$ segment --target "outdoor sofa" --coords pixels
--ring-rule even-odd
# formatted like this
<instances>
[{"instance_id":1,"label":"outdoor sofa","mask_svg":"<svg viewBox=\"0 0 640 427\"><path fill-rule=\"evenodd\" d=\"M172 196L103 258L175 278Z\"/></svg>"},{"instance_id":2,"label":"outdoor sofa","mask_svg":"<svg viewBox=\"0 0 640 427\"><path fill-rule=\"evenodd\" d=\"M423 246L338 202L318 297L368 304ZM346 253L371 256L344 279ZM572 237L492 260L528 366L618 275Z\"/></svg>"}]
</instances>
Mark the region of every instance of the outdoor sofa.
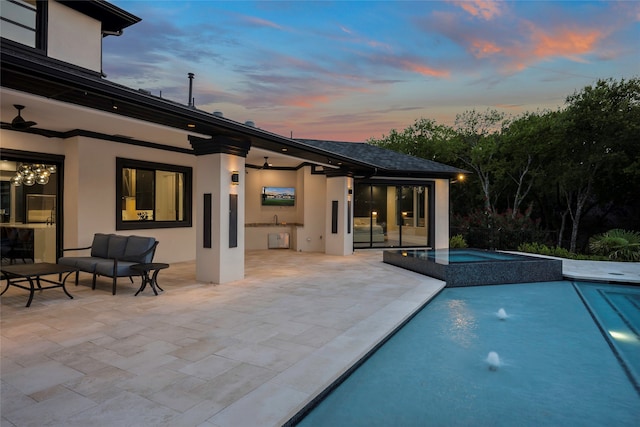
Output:
<instances>
[{"instance_id":1,"label":"outdoor sofa","mask_svg":"<svg viewBox=\"0 0 640 427\"><path fill-rule=\"evenodd\" d=\"M117 277L129 277L133 283L132 276L138 276L140 272L135 272L129 268L135 264L152 263L156 248L159 242L154 237L129 236L95 233L91 247L63 249L63 252L74 251L91 250L90 256L64 256L58 259L58 264L76 267L81 271L93 274L92 289L95 289L97 276L104 276L113 278L112 289L112 295L116 294Z\"/></svg>"}]
</instances>

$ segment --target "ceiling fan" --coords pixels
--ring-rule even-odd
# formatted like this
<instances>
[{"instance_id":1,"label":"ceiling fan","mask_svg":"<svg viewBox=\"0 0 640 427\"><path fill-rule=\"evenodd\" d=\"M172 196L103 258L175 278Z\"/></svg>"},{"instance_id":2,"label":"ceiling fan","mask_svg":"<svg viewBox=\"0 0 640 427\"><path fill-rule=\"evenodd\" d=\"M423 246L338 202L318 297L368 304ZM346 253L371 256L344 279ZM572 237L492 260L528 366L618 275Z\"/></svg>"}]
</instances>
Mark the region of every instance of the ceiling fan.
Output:
<instances>
[{"instance_id":1,"label":"ceiling fan","mask_svg":"<svg viewBox=\"0 0 640 427\"><path fill-rule=\"evenodd\" d=\"M262 169L267 169L271 167L271 165L268 161L268 157L265 156L264 158L265 160L264 165L263 163Z\"/></svg>"},{"instance_id":2,"label":"ceiling fan","mask_svg":"<svg viewBox=\"0 0 640 427\"><path fill-rule=\"evenodd\" d=\"M24 130L36 125L37 123L33 121L27 121L21 116L21 112L25 107L22 105L14 104L14 106L18 111L18 115L13 119L11 123L11 127L15 129Z\"/></svg>"}]
</instances>

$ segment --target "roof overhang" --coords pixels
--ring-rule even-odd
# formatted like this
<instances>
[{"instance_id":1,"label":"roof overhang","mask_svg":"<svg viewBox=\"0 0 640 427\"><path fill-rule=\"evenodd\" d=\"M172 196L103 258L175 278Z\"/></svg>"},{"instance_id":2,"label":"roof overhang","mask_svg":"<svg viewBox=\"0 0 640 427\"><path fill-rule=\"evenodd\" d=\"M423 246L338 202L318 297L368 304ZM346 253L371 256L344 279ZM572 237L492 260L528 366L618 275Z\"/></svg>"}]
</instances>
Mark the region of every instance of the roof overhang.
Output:
<instances>
[{"instance_id":1,"label":"roof overhang","mask_svg":"<svg viewBox=\"0 0 640 427\"><path fill-rule=\"evenodd\" d=\"M278 158L284 167L293 168L306 164L322 165L326 176L349 176L360 177L383 176L394 178L409 177L419 179L452 178L453 174L428 171L386 170L348 155L268 132L264 130L222 117L105 80L98 73L49 58L40 52L1 38L0 45L0 80L3 92L11 92L12 96L41 103L41 117L30 115L30 119L40 123L27 132L53 137L66 137L80 135L200 155L222 152L247 157L248 167L263 165L265 155L275 164ZM11 97L0 98L4 129L14 113ZM42 115L57 116L59 120L46 126ZM33 109L27 109L24 114L34 113ZM121 130L126 127L125 135Z\"/></svg>"},{"instance_id":2,"label":"roof overhang","mask_svg":"<svg viewBox=\"0 0 640 427\"><path fill-rule=\"evenodd\" d=\"M106 1L100 0L86 0L82 1L74 0L56 0L60 3L83 14L91 17L102 22L102 31L115 32L120 32L125 28L141 21L140 18Z\"/></svg>"}]
</instances>

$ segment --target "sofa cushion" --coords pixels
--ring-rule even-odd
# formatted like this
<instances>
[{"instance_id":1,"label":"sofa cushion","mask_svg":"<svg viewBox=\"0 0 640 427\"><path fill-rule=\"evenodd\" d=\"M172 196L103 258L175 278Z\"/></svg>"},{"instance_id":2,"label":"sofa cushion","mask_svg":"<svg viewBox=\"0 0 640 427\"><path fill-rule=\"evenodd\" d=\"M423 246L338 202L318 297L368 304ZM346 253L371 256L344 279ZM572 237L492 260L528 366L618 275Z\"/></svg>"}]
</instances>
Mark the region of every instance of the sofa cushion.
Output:
<instances>
[{"instance_id":1,"label":"sofa cushion","mask_svg":"<svg viewBox=\"0 0 640 427\"><path fill-rule=\"evenodd\" d=\"M108 248L110 235L101 233L94 234L93 242L91 246L91 256L95 257L108 258Z\"/></svg>"},{"instance_id":2,"label":"sofa cushion","mask_svg":"<svg viewBox=\"0 0 640 427\"><path fill-rule=\"evenodd\" d=\"M155 238L151 237L129 236L124 256L124 260L136 263L150 263L153 258L153 251L143 256L145 252L152 248L155 242Z\"/></svg>"},{"instance_id":3,"label":"sofa cushion","mask_svg":"<svg viewBox=\"0 0 640 427\"><path fill-rule=\"evenodd\" d=\"M127 236L116 235L114 234L109 237L108 252L105 258L109 258L114 259L114 258L121 259L125 256L125 250L128 240Z\"/></svg>"},{"instance_id":4,"label":"sofa cushion","mask_svg":"<svg viewBox=\"0 0 640 427\"><path fill-rule=\"evenodd\" d=\"M114 262L110 260L103 260L97 263L95 269L95 273L106 276L110 277L117 276L115 277L138 276L140 272L134 272L130 270L130 266L138 263L135 262L118 261L115 273L114 275Z\"/></svg>"},{"instance_id":5,"label":"sofa cushion","mask_svg":"<svg viewBox=\"0 0 640 427\"><path fill-rule=\"evenodd\" d=\"M62 257L58 259L58 264L66 265L78 268L79 270L92 273L95 271L96 264L105 260L103 258L93 257ZM113 261L110 262L113 263Z\"/></svg>"}]
</instances>

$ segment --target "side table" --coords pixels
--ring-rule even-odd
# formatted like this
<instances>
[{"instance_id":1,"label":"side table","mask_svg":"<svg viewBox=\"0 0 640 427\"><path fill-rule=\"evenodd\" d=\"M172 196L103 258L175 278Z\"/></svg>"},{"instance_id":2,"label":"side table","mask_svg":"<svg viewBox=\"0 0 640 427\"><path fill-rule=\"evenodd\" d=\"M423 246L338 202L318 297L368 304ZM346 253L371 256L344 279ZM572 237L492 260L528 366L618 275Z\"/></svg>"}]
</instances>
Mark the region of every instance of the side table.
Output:
<instances>
[{"instance_id":1,"label":"side table","mask_svg":"<svg viewBox=\"0 0 640 427\"><path fill-rule=\"evenodd\" d=\"M139 273L142 279L142 283L140 289L135 293L135 297L136 296L145 289L146 285L149 284L152 289L157 296L158 294L157 290L163 291L163 289L158 285L157 281L157 277L160 270L168 268L170 264L162 263L144 263L142 264L136 264L131 266L130 269Z\"/></svg>"}]
</instances>

